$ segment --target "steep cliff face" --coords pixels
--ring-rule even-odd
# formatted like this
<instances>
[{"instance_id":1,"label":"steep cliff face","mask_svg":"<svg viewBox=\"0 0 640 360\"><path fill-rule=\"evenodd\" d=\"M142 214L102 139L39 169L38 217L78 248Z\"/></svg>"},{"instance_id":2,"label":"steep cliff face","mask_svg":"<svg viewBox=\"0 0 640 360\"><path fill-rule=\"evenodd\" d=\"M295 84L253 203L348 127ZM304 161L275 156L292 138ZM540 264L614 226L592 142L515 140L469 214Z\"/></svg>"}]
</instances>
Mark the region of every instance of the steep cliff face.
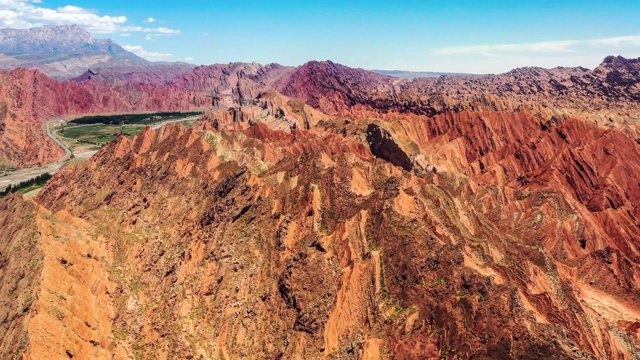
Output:
<instances>
[{"instance_id":1,"label":"steep cliff face","mask_svg":"<svg viewBox=\"0 0 640 360\"><path fill-rule=\"evenodd\" d=\"M585 235L588 243L608 243L622 249L629 248L625 255L637 260L639 252L636 244L626 240L640 238L640 233L635 221L639 217L640 191L638 183L634 180L640 173L640 167L636 159L640 152L640 144L622 131L597 126L578 119L572 119L556 124L543 121L526 113L463 112L459 113L446 113L430 119L401 121L402 130L421 148L416 153L434 153L451 162L453 166L480 184L506 186L517 189L552 189L562 193L567 200L580 206L597 219L598 227L607 230Z\"/></svg>"},{"instance_id":2,"label":"steep cliff face","mask_svg":"<svg viewBox=\"0 0 640 360\"><path fill-rule=\"evenodd\" d=\"M234 106L229 108L225 107L216 108L206 113L201 120L201 125L219 130L224 128L233 129L244 129L257 122L263 123L273 130L281 130L290 133L297 129L304 129L308 130L316 126L320 122L331 117L311 107L302 101L286 97L273 90L269 90L258 95L255 99L248 101L243 105Z\"/></svg>"},{"instance_id":3,"label":"steep cliff face","mask_svg":"<svg viewBox=\"0 0 640 360\"><path fill-rule=\"evenodd\" d=\"M603 127L574 118L554 123L523 112L512 113L494 112L448 112L431 118L417 117L403 118L402 114L388 114L390 120L381 124L353 123L346 132L356 135L366 134L372 153L418 174L428 171L445 171L467 177L478 185L503 188L505 197L503 206L506 215L510 216L521 211L508 205L517 200L509 191L552 191L569 204L585 219L585 226L576 228L570 236L563 230L564 243L554 243L554 251L559 260L568 262L579 259L585 252L608 247L620 251L635 263L640 253L636 239L640 239L638 224L640 197L640 186L635 179L640 175L640 168L636 160L640 152L640 144L625 132L607 127ZM374 137L371 128L383 125L387 136ZM340 126L327 128L333 133L346 133ZM378 150L385 141L384 151ZM560 236L551 234L547 237L556 238ZM407 166L406 157L412 164Z\"/></svg>"},{"instance_id":4,"label":"steep cliff face","mask_svg":"<svg viewBox=\"0 0 640 360\"><path fill-rule=\"evenodd\" d=\"M30 335L28 331L29 322L35 314L35 303L38 297L38 290L41 282L40 275L43 259L43 252L40 245L41 239L35 219L35 204L22 201L21 195L12 194L0 201L0 276L0 356L4 359L17 359L21 357L30 341Z\"/></svg>"},{"instance_id":5,"label":"steep cliff face","mask_svg":"<svg viewBox=\"0 0 640 360\"><path fill-rule=\"evenodd\" d=\"M258 354L265 358L420 358L447 357L633 359L640 347L638 296L640 270L631 250L586 236L595 229L611 236L610 229L599 229L597 211L569 198L562 189L540 183L519 186L489 184L479 175L446 170L447 158L440 158L439 171L408 172L386 161L372 158L365 140L327 133L329 127L285 133L259 122L242 130L189 130L174 124L155 131L148 129L133 139L120 137L87 162L61 170L35 200L44 214L38 224L41 233L74 238L85 247L65 245L66 255L51 256L46 246L44 259L63 257L71 266L60 268L68 273L92 260L91 276L104 287L87 295L99 313L81 314L71 308L68 290L58 289L67 300L58 303L60 312L82 319L91 314L90 330L105 336L100 339L85 335L52 343L49 350L89 359L88 338L97 343L90 351L106 350L115 358L216 358L236 358ZM411 148L400 131L393 134L401 149ZM43 231L52 222L68 230ZM30 341L31 356L37 359L37 342ZM66 316L49 326L69 326ZM353 123L333 122L349 132Z\"/></svg>"},{"instance_id":6,"label":"steep cliff face","mask_svg":"<svg viewBox=\"0 0 640 360\"><path fill-rule=\"evenodd\" d=\"M112 359L113 340L112 321L114 316L111 298L115 291L106 269L104 257L108 255L101 237L95 232L95 228L65 212L52 213L32 202L22 200L20 195L12 195L0 201L0 220L3 224L0 245L1 280L0 293L0 353L3 359L66 359L75 357L89 359Z\"/></svg>"},{"instance_id":7,"label":"steep cliff face","mask_svg":"<svg viewBox=\"0 0 640 360\"><path fill-rule=\"evenodd\" d=\"M294 70L294 68L275 64L262 65L255 63L230 63L196 67L195 69L172 82L172 86L178 89L207 91L219 96L219 101L226 105L241 105L243 100L253 100L257 95L266 90L274 87L273 84L279 79L286 76Z\"/></svg>"}]
</instances>

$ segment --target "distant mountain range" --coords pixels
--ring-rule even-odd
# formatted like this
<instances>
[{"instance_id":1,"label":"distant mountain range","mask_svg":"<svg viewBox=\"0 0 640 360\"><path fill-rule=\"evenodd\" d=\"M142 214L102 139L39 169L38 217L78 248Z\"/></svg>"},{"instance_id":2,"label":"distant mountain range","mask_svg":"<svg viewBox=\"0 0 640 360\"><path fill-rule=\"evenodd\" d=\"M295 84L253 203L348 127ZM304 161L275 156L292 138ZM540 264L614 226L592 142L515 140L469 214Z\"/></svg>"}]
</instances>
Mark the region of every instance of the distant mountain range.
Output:
<instances>
[{"instance_id":1,"label":"distant mountain range","mask_svg":"<svg viewBox=\"0 0 640 360\"><path fill-rule=\"evenodd\" d=\"M108 81L129 81L138 79L157 84L165 83L180 74L188 72L193 69L193 65L180 62L150 62L128 51L111 39L96 39L87 31L75 25L64 26L45 26L28 29L16 29L10 28L0 29L0 69L12 70L20 67L38 70L49 76L59 80L86 80L95 78ZM438 77L442 75L455 76L472 75L465 73L431 72L419 72L399 70L370 70L379 74L405 79Z\"/></svg>"},{"instance_id":2,"label":"distant mountain range","mask_svg":"<svg viewBox=\"0 0 640 360\"><path fill-rule=\"evenodd\" d=\"M143 63L147 61L127 51L110 39L95 39L85 30L75 25L69 26L45 26L28 29L14 29L10 28L0 29L0 52L28 61L36 61L47 60L58 55L67 54L71 56L96 55L100 54L128 60L134 63Z\"/></svg>"},{"instance_id":3,"label":"distant mountain range","mask_svg":"<svg viewBox=\"0 0 640 360\"><path fill-rule=\"evenodd\" d=\"M398 70L379 70L375 69L370 71L384 75L400 78L410 79L415 78L424 78L439 77L443 75L450 76L468 76L474 74L466 73L462 73L440 72L421 72Z\"/></svg>"},{"instance_id":4,"label":"distant mountain range","mask_svg":"<svg viewBox=\"0 0 640 360\"><path fill-rule=\"evenodd\" d=\"M154 63L146 60L126 50L111 39L95 39L86 30L74 25L68 26L45 26L28 29L14 29L10 28L0 29L0 68L11 70L19 67L38 70L58 80L65 80L80 76L88 70L110 69L111 73L120 73L132 69L139 72L153 71L158 67L169 70L175 67L188 72L193 66L182 63Z\"/></svg>"}]
</instances>

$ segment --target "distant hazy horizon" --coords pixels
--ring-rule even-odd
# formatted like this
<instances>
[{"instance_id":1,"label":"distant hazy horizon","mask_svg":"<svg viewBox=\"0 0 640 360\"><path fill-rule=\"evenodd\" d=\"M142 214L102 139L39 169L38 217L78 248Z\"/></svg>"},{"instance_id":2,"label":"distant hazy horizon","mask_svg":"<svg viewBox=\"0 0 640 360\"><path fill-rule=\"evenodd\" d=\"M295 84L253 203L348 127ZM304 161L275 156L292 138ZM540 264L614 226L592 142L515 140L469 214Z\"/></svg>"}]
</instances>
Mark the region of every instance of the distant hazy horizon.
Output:
<instances>
[{"instance_id":1,"label":"distant hazy horizon","mask_svg":"<svg viewBox=\"0 0 640 360\"><path fill-rule=\"evenodd\" d=\"M252 1L235 2L221 1L191 1L187 3L143 0L139 1L35 0L10 0L0 3L0 27L27 28L40 25L78 24L99 38L108 37L140 56L152 61L182 61L198 64L241 62L277 63L295 66L311 60L328 59L349 66L369 69L480 74L505 72L517 67L528 66L554 67L559 66L579 66L594 68L608 55L620 55L630 58L640 57L640 23L636 20L640 10L640 2L572 1L484 1L403 1L393 2L371 1L332 1L302 2L285 0L277 3Z\"/></svg>"}]
</instances>

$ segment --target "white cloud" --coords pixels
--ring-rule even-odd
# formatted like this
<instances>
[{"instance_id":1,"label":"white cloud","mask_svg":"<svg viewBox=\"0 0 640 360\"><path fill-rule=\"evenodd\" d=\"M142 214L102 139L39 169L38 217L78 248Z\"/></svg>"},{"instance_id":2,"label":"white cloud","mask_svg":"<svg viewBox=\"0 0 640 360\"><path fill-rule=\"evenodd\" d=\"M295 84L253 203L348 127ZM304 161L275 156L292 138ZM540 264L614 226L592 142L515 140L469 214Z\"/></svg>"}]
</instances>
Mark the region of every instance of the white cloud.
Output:
<instances>
[{"instance_id":1,"label":"white cloud","mask_svg":"<svg viewBox=\"0 0 640 360\"><path fill-rule=\"evenodd\" d=\"M155 18L151 17L150 17L147 19L143 21L147 23L152 23L156 21Z\"/></svg>"},{"instance_id":2,"label":"white cloud","mask_svg":"<svg viewBox=\"0 0 640 360\"><path fill-rule=\"evenodd\" d=\"M580 40L571 40L510 44L455 46L445 47L425 51L421 56L421 60L405 65L407 69L423 69L427 68L431 71L466 72L475 73L498 73L505 72L518 67L529 66L537 66L547 68L552 68L558 66L580 66L591 68L598 66L607 55L622 55L628 58L635 58L640 56L640 35L625 36Z\"/></svg>"},{"instance_id":3,"label":"white cloud","mask_svg":"<svg viewBox=\"0 0 640 360\"><path fill-rule=\"evenodd\" d=\"M156 31L163 34L178 34L182 31L178 30L176 30L163 27L160 27L155 29L155 31Z\"/></svg>"},{"instance_id":4,"label":"white cloud","mask_svg":"<svg viewBox=\"0 0 640 360\"><path fill-rule=\"evenodd\" d=\"M615 47L625 46L629 45L634 46L640 46L640 35L635 36L631 36L615 37L601 39L597 39L587 40L586 43L592 46Z\"/></svg>"},{"instance_id":5,"label":"white cloud","mask_svg":"<svg viewBox=\"0 0 640 360\"><path fill-rule=\"evenodd\" d=\"M7 27L20 28L27 28L32 26L32 24L24 20L19 18L17 13L13 11L9 10L2 9L0 12L0 24L1 24Z\"/></svg>"},{"instance_id":6,"label":"white cloud","mask_svg":"<svg viewBox=\"0 0 640 360\"><path fill-rule=\"evenodd\" d=\"M552 54L571 53L585 53L597 48L613 48L625 46L640 46L640 36L624 36L622 37L616 37L599 39L555 41L517 44L481 45L463 46L456 46L440 48L433 51L433 55L446 56L467 54L468 55L501 56L506 55L514 55L526 53L548 53Z\"/></svg>"},{"instance_id":7,"label":"white cloud","mask_svg":"<svg viewBox=\"0 0 640 360\"><path fill-rule=\"evenodd\" d=\"M578 43L574 41L558 41L556 42L543 42L523 44L486 45L462 46L456 46L437 49L432 53L435 55L450 55L467 54L491 56L508 53L535 52L571 52L570 47Z\"/></svg>"},{"instance_id":8,"label":"white cloud","mask_svg":"<svg viewBox=\"0 0 640 360\"><path fill-rule=\"evenodd\" d=\"M184 61L191 62L194 60L192 57L186 57L184 60Z\"/></svg>"},{"instance_id":9,"label":"white cloud","mask_svg":"<svg viewBox=\"0 0 640 360\"><path fill-rule=\"evenodd\" d=\"M129 37L132 35L129 33L121 33L120 36L125 37Z\"/></svg>"},{"instance_id":10,"label":"white cloud","mask_svg":"<svg viewBox=\"0 0 640 360\"><path fill-rule=\"evenodd\" d=\"M58 12L62 13L75 14L87 14L91 13L91 12L85 9L78 7L70 5L66 5L68 6L60 7L58 8Z\"/></svg>"},{"instance_id":11,"label":"white cloud","mask_svg":"<svg viewBox=\"0 0 640 360\"><path fill-rule=\"evenodd\" d=\"M48 8L37 5L43 2L40 0L0 0L0 27L27 28L42 25L77 25L92 33L103 34L121 32L128 33L137 31L167 35L172 35L179 34L180 30L169 29L164 27L154 28L144 28L136 26L125 26L128 20L126 16L119 16L101 15L94 11L77 6L69 5L56 8ZM146 22L154 22L155 18L148 18Z\"/></svg>"},{"instance_id":12,"label":"white cloud","mask_svg":"<svg viewBox=\"0 0 640 360\"><path fill-rule=\"evenodd\" d=\"M146 51L142 46L134 45L135 46L129 45L124 45L123 47L124 49L133 53L141 57L151 61L166 61L171 60L174 56L173 54L167 53L154 52Z\"/></svg>"},{"instance_id":13,"label":"white cloud","mask_svg":"<svg viewBox=\"0 0 640 360\"><path fill-rule=\"evenodd\" d=\"M126 16L101 16L89 10L75 6L68 5L54 9L40 7L33 4L40 4L40 1L14 0L0 0L0 26L20 28L29 28L34 26L46 24L65 25L75 24L80 26L93 33L110 33L118 31L121 25L127 21Z\"/></svg>"},{"instance_id":14,"label":"white cloud","mask_svg":"<svg viewBox=\"0 0 640 360\"><path fill-rule=\"evenodd\" d=\"M144 27L136 26L126 26L121 29L124 31L134 32L153 33L168 35L180 34L182 32L179 30L171 29L163 27L153 28Z\"/></svg>"}]
</instances>

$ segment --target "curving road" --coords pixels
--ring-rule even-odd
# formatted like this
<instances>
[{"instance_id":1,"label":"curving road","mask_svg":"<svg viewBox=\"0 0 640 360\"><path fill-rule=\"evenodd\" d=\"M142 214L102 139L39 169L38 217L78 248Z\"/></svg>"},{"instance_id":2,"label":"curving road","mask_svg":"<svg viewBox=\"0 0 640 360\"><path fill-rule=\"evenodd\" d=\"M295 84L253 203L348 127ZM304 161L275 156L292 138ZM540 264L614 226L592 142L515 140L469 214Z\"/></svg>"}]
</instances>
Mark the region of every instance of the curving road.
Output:
<instances>
[{"instance_id":1,"label":"curving road","mask_svg":"<svg viewBox=\"0 0 640 360\"><path fill-rule=\"evenodd\" d=\"M14 171L4 176L0 177L0 190L3 190L10 185L14 185L46 173L54 174L56 172L70 160L72 155L73 155L75 159L85 159L90 157L98 151L91 151L73 152L61 141L56 132L50 129L52 123L62 121L59 119L49 120L45 125L45 128L48 136L58 145L65 150L65 155L59 159L51 163L41 166ZM162 121L158 123L149 125L154 129L157 129L164 125L169 123L196 120L199 116L186 117L188 118L172 120ZM75 139L70 139L68 140L72 141Z\"/></svg>"},{"instance_id":2,"label":"curving road","mask_svg":"<svg viewBox=\"0 0 640 360\"><path fill-rule=\"evenodd\" d=\"M48 136L58 145L65 150L65 155L59 159L51 163L41 166L23 169L11 172L7 175L0 178L0 191L11 185L15 185L19 183L43 174L46 173L54 174L70 159L72 154L73 154L75 158L81 159L90 157L97 151L90 151L74 153L52 133L50 127L51 123L55 122L60 120L51 120L44 125Z\"/></svg>"},{"instance_id":3,"label":"curving road","mask_svg":"<svg viewBox=\"0 0 640 360\"><path fill-rule=\"evenodd\" d=\"M171 120L169 120L149 125L152 129L156 130L165 125L169 123L182 122L196 120L202 115L198 116L194 116L181 119Z\"/></svg>"},{"instance_id":4,"label":"curving road","mask_svg":"<svg viewBox=\"0 0 640 360\"><path fill-rule=\"evenodd\" d=\"M64 156L53 163L66 161L71 158L72 153L70 149L55 136L52 133L50 129L50 124L53 122L60 121L58 120L51 120L47 122L45 126L46 130L48 136L62 148L65 150L65 156Z\"/></svg>"}]
</instances>

